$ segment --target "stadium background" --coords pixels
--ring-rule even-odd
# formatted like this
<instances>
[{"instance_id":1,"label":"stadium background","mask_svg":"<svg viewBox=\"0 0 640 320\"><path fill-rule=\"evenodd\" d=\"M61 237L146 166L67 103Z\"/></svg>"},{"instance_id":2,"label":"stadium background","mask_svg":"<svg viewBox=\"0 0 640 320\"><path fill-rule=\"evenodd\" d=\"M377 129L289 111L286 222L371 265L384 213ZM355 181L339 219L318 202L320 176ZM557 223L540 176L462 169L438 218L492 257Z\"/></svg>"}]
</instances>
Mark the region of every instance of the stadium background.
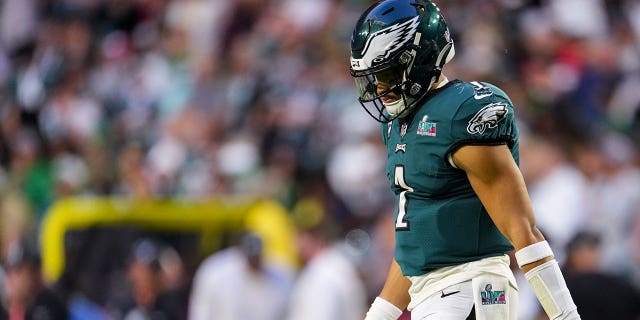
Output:
<instances>
[{"instance_id":1,"label":"stadium background","mask_svg":"<svg viewBox=\"0 0 640 320\"><path fill-rule=\"evenodd\" d=\"M349 37L356 19L371 1L335 0L1 0L0 5L0 250L6 262L14 244L31 244L42 253L46 282L68 302L79 296L116 318L131 301L131 285L125 271L132 244L142 238L159 239L177 251L184 269L180 286L187 293L199 262L209 254L236 242L237 235L245 229L263 235L267 256L297 269L295 229L308 228L317 215L327 218L338 240L344 240L358 252L356 261L370 300L381 286L390 257L392 230L382 227L394 205L383 171L385 156L377 124L360 109L348 70ZM592 270L617 276L638 288L640 279L640 3L632 0L479 1L437 1L450 25L458 54L445 71L453 79L489 81L503 88L514 101L522 131L521 164L539 224L564 264L570 248L597 238L597 257L577 257ZM252 207L264 202L288 218L268 223L274 232L247 217L261 214ZM522 319L534 319L539 305L523 287Z\"/></svg>"}]
</instances>

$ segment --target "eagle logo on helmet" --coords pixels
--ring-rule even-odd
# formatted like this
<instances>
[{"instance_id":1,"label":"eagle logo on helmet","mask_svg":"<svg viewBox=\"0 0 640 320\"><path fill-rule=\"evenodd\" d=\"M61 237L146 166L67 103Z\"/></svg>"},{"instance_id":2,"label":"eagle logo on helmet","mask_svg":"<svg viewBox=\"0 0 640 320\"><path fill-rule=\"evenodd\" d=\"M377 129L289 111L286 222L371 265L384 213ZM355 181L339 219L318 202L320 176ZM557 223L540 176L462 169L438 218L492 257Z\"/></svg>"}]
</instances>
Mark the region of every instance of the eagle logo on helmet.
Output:
<instances>
[{"instance_id":1,"label":"eagle logo on helmet","mask_svg":"<svg viewBox=\"0 0 640 320\"><path fill-rule=\"evenodd\" d=\"M484 107L476 113L468 123L467 130L470 134L483 134L487 128L495 128L499 122L505 118L508 112L507 104L503 103L493 103Z\"/></svg>"},{"instance_id":2,"label":"eagle logo on helmet","mask_svg":"<svg viewBox=\"0 0 640 320\"><path fill-rule=\"evenodd\" d=\"M363 51L364 53L361 59L352 59L352 68L363 68L371 67L371 62L384 61L384 58L388 58L391 54L400 48L414 37L419 23L419 15L402 23L393 25L388 28L375 32L368 38ZM360 61L364 62L361 65Z\"/></svg>"}]
</instances>

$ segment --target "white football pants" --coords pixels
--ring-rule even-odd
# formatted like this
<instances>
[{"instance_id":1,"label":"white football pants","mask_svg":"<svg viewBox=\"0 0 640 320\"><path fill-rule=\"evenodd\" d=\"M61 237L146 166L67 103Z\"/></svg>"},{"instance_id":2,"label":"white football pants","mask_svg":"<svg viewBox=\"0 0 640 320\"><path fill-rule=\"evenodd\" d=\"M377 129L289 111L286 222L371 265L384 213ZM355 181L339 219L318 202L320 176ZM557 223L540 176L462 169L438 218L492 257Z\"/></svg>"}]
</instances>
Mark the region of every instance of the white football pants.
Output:
<instances>
[{"instance_id":1,"label":"white football pants","mask_svg":"<svg viewBox=\"0 0 640 320\"><path fill-rule=\"evenodd\" d=\"M415 307L411 312L411 320L467 320L475 305L475 320L517 320L518 291L510 285L507 278L492 274L487 274L476 277L472 280L453 285L429 297Z\"/></svg>"}]
</instances>

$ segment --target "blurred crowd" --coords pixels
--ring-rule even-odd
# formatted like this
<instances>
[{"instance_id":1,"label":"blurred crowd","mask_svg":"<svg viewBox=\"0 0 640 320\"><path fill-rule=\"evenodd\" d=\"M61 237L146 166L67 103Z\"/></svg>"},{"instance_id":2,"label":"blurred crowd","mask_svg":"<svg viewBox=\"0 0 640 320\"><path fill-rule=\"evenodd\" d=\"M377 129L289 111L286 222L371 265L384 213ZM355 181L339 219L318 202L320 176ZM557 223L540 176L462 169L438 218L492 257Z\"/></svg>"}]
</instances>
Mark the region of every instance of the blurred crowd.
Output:
<instances>
[{"instance_id":1,"label":"blurred crowd","mask_svg":"<svg viewBox=\"0 0 640 320\"><path fill-rule=\"evenodd\" d=\"M383 170L386 158L377 123L360 108L348 70L349 40L355 21L371 1L359 0L1 0L0 9L0 249L7 262L14 244L31 235L37 237L41 221L51 204L62 197L91 195L139 198L204 198L247 194L270 197L292 211L314 201L333 226L312 229L311 236L332 230L317 243L300 236L302 264L312 270L311 257L326 247L332 248L323 261L362 283L328 285L334 282L314 279L310 271L272 277L253 284L256 299L270 287L297 292L319 292L310 289L324 284L326 303L337 303L338 292L357 300L355 310L363 309L381 286L391 254L393 237L388 220L394 205ZM633 0L449 0L436 2L444 12L456 45L457 56L444 70L451 79L488 81L503 88L514 101L521 130L521 164L539 226L552 244L560 262L568 261L571 246L586 233L598 239L598 251L590 270L617 277L639 288L640 276L640 3ZM523 287L522 319L532 319L540 308ZM6 310L11 298L11 265L5 262L7 288L1 290ZM143 312L128 312L129 319L157 319ZM315 305L298 297L297 305ZM184 317L190 308L177 308ZM198 287L188 276L188 287ZM237 255L220 252L229 260ZM295 279L308 279L297 287Z\"/></svg>"}]
</instances>

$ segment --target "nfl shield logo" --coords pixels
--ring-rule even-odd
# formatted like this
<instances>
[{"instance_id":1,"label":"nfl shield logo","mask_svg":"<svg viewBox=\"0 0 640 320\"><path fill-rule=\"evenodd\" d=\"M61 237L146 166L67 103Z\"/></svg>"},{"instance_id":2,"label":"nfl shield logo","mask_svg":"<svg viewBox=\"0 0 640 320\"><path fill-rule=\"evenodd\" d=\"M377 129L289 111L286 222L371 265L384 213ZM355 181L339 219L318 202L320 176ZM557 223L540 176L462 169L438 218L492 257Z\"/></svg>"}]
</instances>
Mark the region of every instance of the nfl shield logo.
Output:
<instances>
[{"instance_id":1,"label":"nfl shield logo","mask_svg":"<svg viewBox=\"0 0 640 320\"><path fill-rule=\"evenodd\" d=\"M418 125L417 133L418 135L427 136L436 136L437 127L435 122L428 122L427 120L428 116L425 115Z\"/></svg>"}]
</instances>

